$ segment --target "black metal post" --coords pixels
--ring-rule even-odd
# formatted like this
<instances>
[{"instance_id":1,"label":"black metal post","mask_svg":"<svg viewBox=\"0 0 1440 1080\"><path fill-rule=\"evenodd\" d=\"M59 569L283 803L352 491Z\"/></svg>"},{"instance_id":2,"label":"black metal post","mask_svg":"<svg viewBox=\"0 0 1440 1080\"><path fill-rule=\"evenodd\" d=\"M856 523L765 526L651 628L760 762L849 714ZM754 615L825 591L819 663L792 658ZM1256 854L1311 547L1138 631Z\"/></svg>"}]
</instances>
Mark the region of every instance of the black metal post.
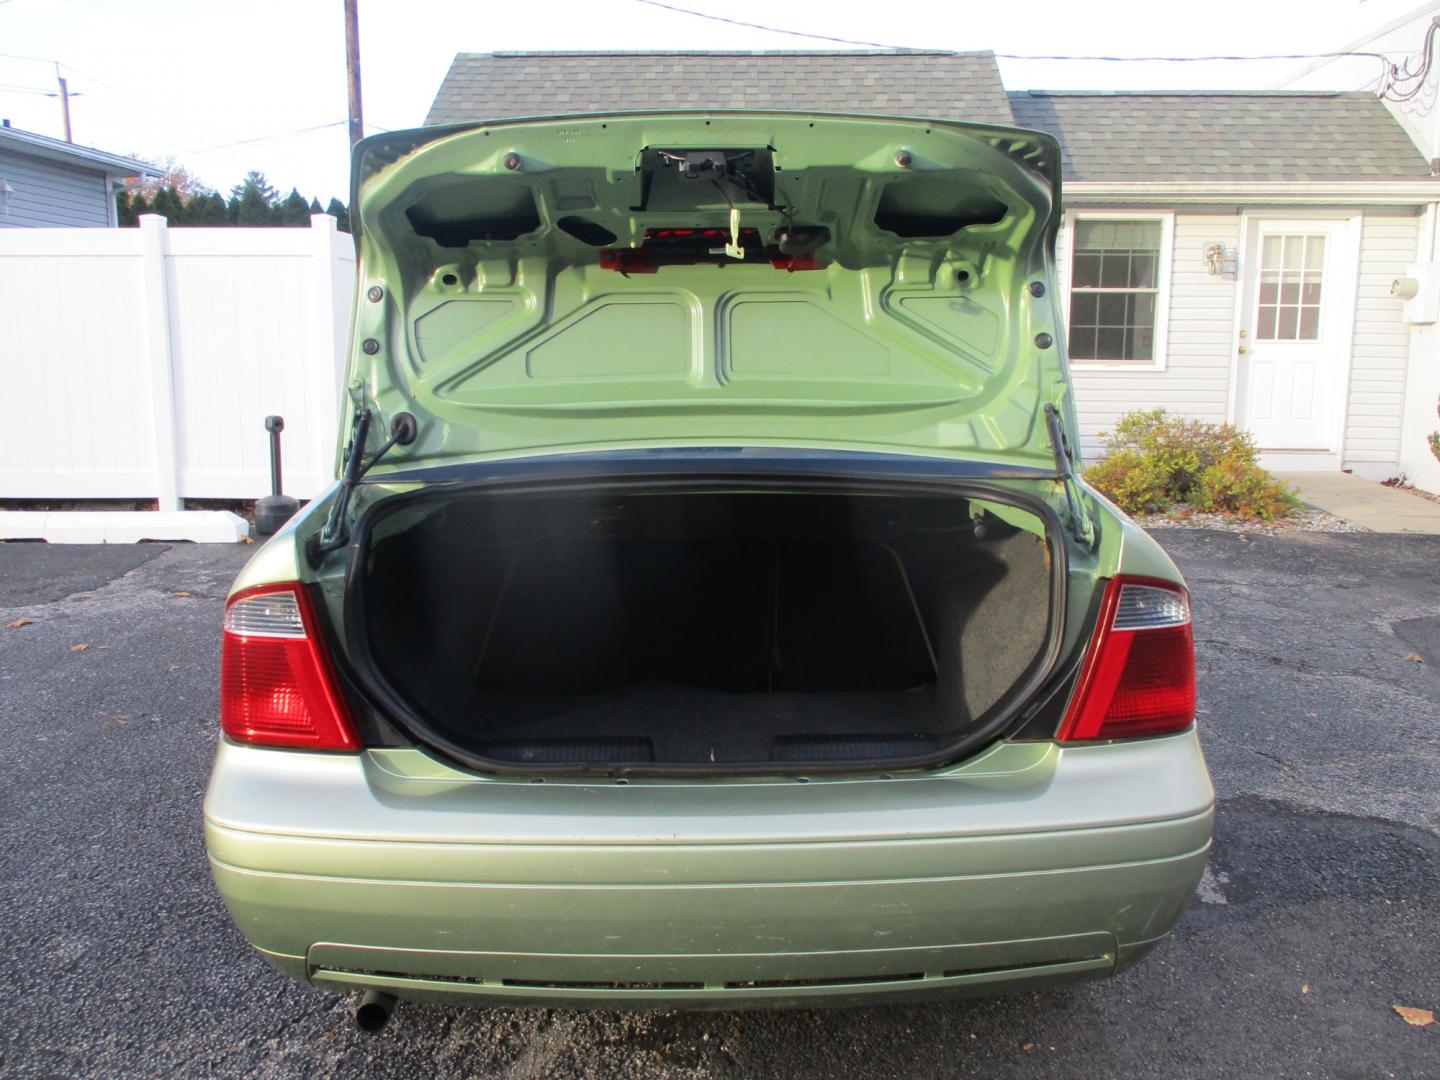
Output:
<instances>
[{"instance_id":1,"label":"black metal post","mask_svg":"<svg viewBox=\"0 0 1440 1080\"><path fill-rule=\"evenodd\" d=\"M282 416L272 415L265 418L265 428L269 434L270 450L271 494L277 496L283 494L282 487L281 443L280 434L284 428L284 421Z\"/></svg>"},{"instance_id":2,"label":"black metal post","mask_svg":"<svg viewBox=\"0 0 1440 1080\"><path fill-rule=\"evenodd\" d=\"M299 500L282 494L282 464L280 435L284 428L284 420L280 415L266 416L264 424L269 436L271 484L271 494L257 499L255 505L255 530L262 535L272 535L299 510Z\"/></svg>"}]
</instances>

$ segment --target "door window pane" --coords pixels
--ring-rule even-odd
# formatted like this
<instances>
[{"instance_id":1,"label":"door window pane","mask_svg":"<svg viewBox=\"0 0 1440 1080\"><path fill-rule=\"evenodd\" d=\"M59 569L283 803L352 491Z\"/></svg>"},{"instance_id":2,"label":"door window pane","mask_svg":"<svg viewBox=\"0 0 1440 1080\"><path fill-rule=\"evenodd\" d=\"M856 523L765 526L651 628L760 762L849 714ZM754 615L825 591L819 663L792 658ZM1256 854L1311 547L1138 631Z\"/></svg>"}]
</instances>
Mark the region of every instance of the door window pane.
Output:
<instances>
[{"instance_id":1,"label":"door window pane","mask_svg":"<svg viewBox=\"0 0 1440 1080\"><path fill-rule=\"evenodd\" d=\"M1152 362L1155 354L1155 335L1162 223L1153 219L1079 219L1074 226L1071 278L1069 353L1072 359L1108 362Z\"/></svg>"},{"instance_id":2,"label":"door window pane","mask_svg":"<svg viewBox=\"0 0 1440 1080\"><path fill-rule=\"evenodd\" d=\"M1257 291L1256 340L1314 341L1319 339L1325 252L1325 235L1288 234L1262 236L1260 278Z\"/></svg>"}]
</instances>

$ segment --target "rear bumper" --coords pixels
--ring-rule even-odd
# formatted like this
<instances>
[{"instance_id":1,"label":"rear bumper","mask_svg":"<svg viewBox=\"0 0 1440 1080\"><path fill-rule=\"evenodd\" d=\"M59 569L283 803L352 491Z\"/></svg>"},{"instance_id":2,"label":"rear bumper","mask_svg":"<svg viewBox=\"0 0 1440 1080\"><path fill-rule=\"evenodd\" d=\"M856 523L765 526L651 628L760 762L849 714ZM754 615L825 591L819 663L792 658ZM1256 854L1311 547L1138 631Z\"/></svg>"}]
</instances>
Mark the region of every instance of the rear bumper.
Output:
<instances>
[{"instance_id":1,"label":"rear bumper","mask_svg":"<svg viewBox=\"0 0 1440 1080\"><path fill-rule=\"evenodd\" d=\"M221 745L206 804L206 837L216 882L239 928L278 966L299 978L334 987L383 986L409 997L440 996L539 1004L727 1007L812 1001L897 1000L1106 976L1140 955L1177 922L1203 870L1213 821L1213 793L1195 734L1124 744L1061 749L1049 744L1001 744L943 775L849 780L536 784L460 773L414 750L322 755Z\"/></svg>"}]
</instances>

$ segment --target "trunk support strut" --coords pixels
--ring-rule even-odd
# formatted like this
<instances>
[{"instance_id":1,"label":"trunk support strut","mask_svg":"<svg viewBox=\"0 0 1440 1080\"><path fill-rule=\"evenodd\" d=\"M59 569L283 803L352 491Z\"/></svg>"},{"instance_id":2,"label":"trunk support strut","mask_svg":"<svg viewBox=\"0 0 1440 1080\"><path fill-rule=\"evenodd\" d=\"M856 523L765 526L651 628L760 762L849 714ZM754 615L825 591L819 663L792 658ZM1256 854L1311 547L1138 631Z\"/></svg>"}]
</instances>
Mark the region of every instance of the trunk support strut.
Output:
<instances>
[{"instance_id":1,"label":"trunk support strut","mask_svg":"<svg viewBox=\"0 0 1440 1080\"><path fill-rule=\"evenodd\" d=\"M1054 454L1058 479L1062 486L1068 508L1068 524L1075 539L1092 548L1096 540L1094 526L1084 508L1083 496L1076 483L1073 452L1064 430L1058 411L1052 403L1046 403L1044 407L1045 419Z\"/></svg>"}]
</instances>

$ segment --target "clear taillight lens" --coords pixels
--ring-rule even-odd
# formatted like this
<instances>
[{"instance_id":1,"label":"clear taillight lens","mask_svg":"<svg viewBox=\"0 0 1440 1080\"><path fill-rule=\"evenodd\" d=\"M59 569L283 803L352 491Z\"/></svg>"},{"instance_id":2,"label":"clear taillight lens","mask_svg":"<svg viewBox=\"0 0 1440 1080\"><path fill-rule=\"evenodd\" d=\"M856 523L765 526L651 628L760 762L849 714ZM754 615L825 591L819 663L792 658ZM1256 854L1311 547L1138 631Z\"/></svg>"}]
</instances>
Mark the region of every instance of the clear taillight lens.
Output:
<instances>
[{"instance_id":1,"label":"clear taillight lens","mask_svg":"<svg viewBox=\"0 0 1440 1080\"><path fill-rule=\"evenodd\" d=\"M221 722L224 733L233 740L260 745L353 752L360 746L332 672L306 593L298 584L264 586L236 595L227 606L224 624L221 682Z\"/></svg>"},{"instance_id":2,"label":"clear taillight lens","mask_svg":"<svg viewBox=\"0 0 1440 1080\"><path fill-rule=\"evenodd\" d=\"M1097 625L1071 706L1057 737L1062 741L1108 740L1169 733L1187 728L1194 720L1196 699L1193 638L1188 596L1179 585L1118 576L1108 584Z\"/></svg>"}]
</instances>

